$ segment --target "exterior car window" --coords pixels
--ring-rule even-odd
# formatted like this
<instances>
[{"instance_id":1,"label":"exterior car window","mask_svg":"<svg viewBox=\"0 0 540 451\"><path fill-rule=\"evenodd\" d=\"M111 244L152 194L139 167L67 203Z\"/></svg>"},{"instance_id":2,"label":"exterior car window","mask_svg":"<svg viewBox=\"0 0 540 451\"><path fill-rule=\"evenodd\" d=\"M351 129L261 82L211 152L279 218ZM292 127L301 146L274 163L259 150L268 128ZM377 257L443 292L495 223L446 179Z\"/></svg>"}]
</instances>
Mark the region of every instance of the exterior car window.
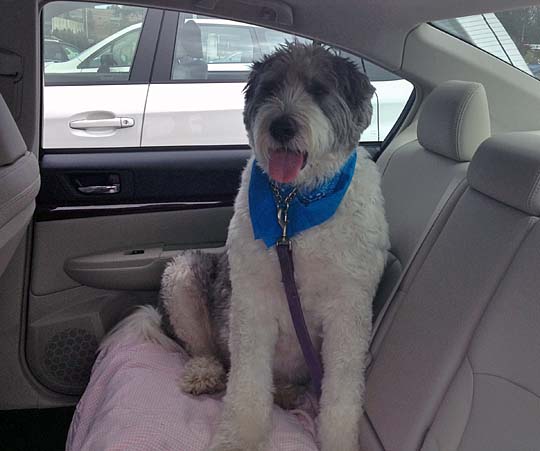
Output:
<instances>
[{"instance_id":1,"label":"exterior car window","mask_svg":"<svg viewBox=\"0 0 540 451\"><path fill-rule=\"evenodd\" d=\"M55 84L83 82L87 84L114 81L128 81L146 12L146 8L124 6L111 4L87 3L61 1L46 5L43 11L43 31L49 38L44 40L44 53L43 70L45 84L53 83ZM58 46L63 58L49 56L48 48L56 41Z\"/></svg>"},{"instance_id":2,"label":"exterior car window","mask_svg":"<svg viewBox=\"0 0 540 451\"><path fill-rule=\"evenodd\" d=\"M502 12L492 13L434 21L432 25L460 39L485 51L524 72L540 79L540 7L536 6Z\"/></svg>"},{"instance_id":3,"label":"exterior car window","mask_svg":"<svg viewBox=\"0 0 540 451\"><path fill-rule=\"evenodd\" d=\"M244 146L248 144L242 117L243 105L243 90L252 64L288 41L313 42L307 38L250 24L188 13L101 3L87 3L76 1L52 1L43 7L43 107L42 148L57 152L79 150L131 148L192 148L196 146ZM362 134L361 141L376 147L382 142L397 122L413 90L412 84L362 58L334 48L335 52L351 58L370 78L377 91L372 99L373 113L371 124Z\"/></svg>"},{"instance_id":4,"label":"exterior car window","mask_svg":"<svg viewBox=\"0 0 540 451\"><path fill-rule=\"evenodd\" d=\"M92 68L99 69L102 67L104 57L110 56L109 68L119 68L118 72L124 72L128 73L132 64L135 52L139 38L141 29L139 26L135 29L121 36L109 44L101 48L92 55L83 60L78 66L79 69L88 69Z\"/></svg>"},{"instance_id":5,"label":"exterior car window","mask_svg":"<svg viewBox=\"0 0 540 451\"><path fill-rule=\"evenodd\" d=\"M191 84L195 81L206 84L207 88L199 88L199 100L207 91L209 97L214 95L216 89L210 87L207 83L245 83L251 64L284 43L294 40L307 43L311 40L275 30L234 21L214 18L195 14L181 13L178 23L170 80L177 83L187 82ZM367 141L382 141L391 130L403 110L412 91L412 85L398 76L368 61L339 49L333 49L338 53L351 59L369 76L377 89L377 94L373 97L374 113L372 124L362 137ZM227 105L208 105L207 110L217 109L238 112L238 136L234 143L243 145L247 142L242 129L240 112L241 98L240 93L232 108ZM182 97L186 103L195 88ZM198 107L190 104L185 107L189 112ZM194 139L192 144L203 145L203 140ZM226 143L231 143L232 138L227 137Z\"/></svg>"}]
</instances>

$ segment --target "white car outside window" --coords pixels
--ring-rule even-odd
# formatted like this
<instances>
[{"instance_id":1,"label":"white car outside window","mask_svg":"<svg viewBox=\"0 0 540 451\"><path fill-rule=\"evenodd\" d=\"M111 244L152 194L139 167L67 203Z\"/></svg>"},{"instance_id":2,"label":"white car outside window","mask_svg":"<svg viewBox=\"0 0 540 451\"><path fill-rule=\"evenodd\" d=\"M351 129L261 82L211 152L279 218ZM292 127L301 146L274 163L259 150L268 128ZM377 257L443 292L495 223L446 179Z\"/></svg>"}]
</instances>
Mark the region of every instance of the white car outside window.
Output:
<instances>
[{"instance_id":1,"label":"white car outside window","mask_svg":"<svg viewBox=\"0 0 540 451\"><path fill-rule=\"evenodd\" d=\"M140 21L127 26L105 37L81 52L77 57L65 62L45 62L43 148L84 149L126 147L247 145L247 139L242 121L243 89L252 63L288 40L310 41L281 32L239 22L181 13L177 15L178 26L161 30L174 45L170 71L166 76L139 83L132 77L133 64L143 29L146 10L139 8ZM410 83L357 57L353 57L361 68L370 76L377 91L373 98L373 119L371 125L363 134L362 142L381 142L395 124L410 96L413 88ZM93 14L97 11L103 16L107 5L89 4ZM64 4L72 16L73 2L55 2ZM141 63L152 66L150 60ZM89 15L87 10L81 16Z\"/></svg>"}]
</instances>

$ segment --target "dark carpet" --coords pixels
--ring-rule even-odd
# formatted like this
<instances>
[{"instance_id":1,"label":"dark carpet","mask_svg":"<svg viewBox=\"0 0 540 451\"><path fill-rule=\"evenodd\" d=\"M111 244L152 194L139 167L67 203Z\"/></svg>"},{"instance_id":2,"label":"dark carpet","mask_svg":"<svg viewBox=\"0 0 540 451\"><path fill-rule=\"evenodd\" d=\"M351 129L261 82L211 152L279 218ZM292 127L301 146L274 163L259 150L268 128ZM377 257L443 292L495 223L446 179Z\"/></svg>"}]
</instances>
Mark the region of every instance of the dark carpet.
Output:
<instances>
[{"instance_id":1,"label":"dark carpet","mask_svg":"<svg viewBox=\"0 0 540 451\"><path fill-rule=\"evenodd\" d=\"M68 430L74 411L74 407L67 407L63 408L19 410L0 411L0 451L61 451L65 449L65 444Z\"/></svg>"}]
</instances>

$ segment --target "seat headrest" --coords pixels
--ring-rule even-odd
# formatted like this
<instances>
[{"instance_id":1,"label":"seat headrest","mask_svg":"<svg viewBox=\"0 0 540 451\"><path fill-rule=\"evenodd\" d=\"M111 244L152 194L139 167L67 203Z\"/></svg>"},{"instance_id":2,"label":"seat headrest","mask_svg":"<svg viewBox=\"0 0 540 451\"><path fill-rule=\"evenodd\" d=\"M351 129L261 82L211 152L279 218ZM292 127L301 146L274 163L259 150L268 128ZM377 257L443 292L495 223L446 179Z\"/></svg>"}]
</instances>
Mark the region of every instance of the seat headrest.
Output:
<instances>
[{"instance_id":1,"label":"seat headrest","mask_svg":"<svg viewBox=\"0 0 540 451\"><path fill-rule=\"evenodd\" d=\"M433 90L426 99L419 116L418 127L418 139L421 145L428 150L460 162L471 160L480 143L490 136L491 132L488 103L484 87L478 83L452 80L445 82Z\"/></svg>"},{"instance_id":2,"label":"seat headrest","mask_svg":"<svg viewBox=\"0 0 540 451\"><path fill-rule=\"evenodd\" d=\"M203 51L201 30L198 24L192 20L188 20L184 25L181 31L180 36L180 42L185 51L186 56L199 59L203 59Z\"/></svg>"},{"instance_id":3,"label":"seat headrest","mask_svg":"<svg viewBox=\"0 0 540 451\"><path fill-rule=\"evenodd\" d=\"M0 94L0 166L9 165L24 155L27 149L26 145L15 121L9 109L2 96Z\"/></svg>"},{"instance_id":4,"label":"seat headrest","mask_svg":"<svg viewBox=\"0 0 540 451\"><path fill-rule=\"evenodd\" d=\"M496 135L483 142L474 156L468 169L468 180L471 187L505 204L520 210L528 214L536 216L540 216L540 132L514 132Z\"/></svg>"}]
</instances>

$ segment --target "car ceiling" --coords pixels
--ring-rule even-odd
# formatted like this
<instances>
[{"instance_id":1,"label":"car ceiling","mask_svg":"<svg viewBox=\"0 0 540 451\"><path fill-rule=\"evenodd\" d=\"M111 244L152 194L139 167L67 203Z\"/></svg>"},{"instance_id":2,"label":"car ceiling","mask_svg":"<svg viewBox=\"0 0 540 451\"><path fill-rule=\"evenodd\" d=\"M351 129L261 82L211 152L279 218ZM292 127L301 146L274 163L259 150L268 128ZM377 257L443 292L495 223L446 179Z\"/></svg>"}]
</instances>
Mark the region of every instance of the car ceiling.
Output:
<instances>
[{"instance_id":1,"label":"car ceiling","mask_svg":"<svg viewBox=\"0 0 540 451\"><path fill-rule=\"evenodd\" d=\"M517 8L540 3L539 1L523 0L461 0L457 1L439 0L290 0L283 2L276 0L128 0L121 3L145 6L153 5L169 9L178 9L210 15L215 15L259 24L292 32L339 46L345 49L362 55L389 68L395 70L401 67L403 49L408 33L421 23L438 19L458 17L486 12L491 12ZM293 19L292 26L262 19L266 7L272 7L285 4L291 7Z\"/></svg>"}]
</instances>

